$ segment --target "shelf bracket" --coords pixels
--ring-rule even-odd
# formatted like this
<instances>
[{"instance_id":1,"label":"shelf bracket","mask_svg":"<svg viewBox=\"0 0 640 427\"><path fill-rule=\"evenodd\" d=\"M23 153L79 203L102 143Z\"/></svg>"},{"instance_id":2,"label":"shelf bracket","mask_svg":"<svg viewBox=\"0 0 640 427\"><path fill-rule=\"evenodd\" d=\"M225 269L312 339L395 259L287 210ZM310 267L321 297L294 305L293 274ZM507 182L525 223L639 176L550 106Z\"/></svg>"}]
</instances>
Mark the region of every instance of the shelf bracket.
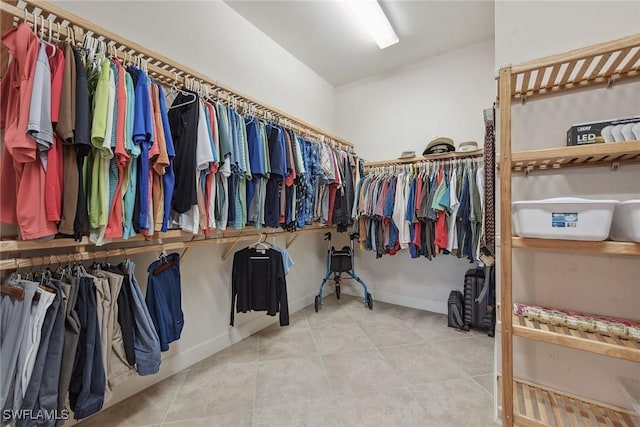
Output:
<instances>
[{"instance_id":1,"label":"shelf bracket","mask_svg":"<svg viewBox=\"0 0 640 427\"><path fill-rule=\"evenodd\" d=\"M288 248L293 245L298 236L298 234L295 234L286 244L286 249L290 249Z\"/></svg>"},{"instance_id":2,"label":"shelf bracket","mask_svg":"<svg viewBox=\"0 0 640 427\"><path fill-rule=\"evenodd\" d=\"M235 241L231 243L225 251L222 256L222 261L225 261L228 257L236 245L238 243Z\"/></svg>"},{"instance_id":3,"label":"shelf bracket","mask_svg":"<svg viewBox=\"0 0 640 427\"><path fill-rule=\"evenodd\" d=\"M533 167L532 166L528 166L524 169L524 173L525 177L529 177L530 174L533 169Z\"/></svg>"},{"instance_id":4,"label":"shelf bracket","mask_svg":"<svg viewBox=\"0 0 640 427\"><path fill-rule=\"evenodd\" d=\"M620 165L620 162L616 161L611 164L611 171L617 171Z\"/></svg>"},{"instance_id":5,"label":"shelf bracket","mask_svg":"<svg viewBox=\"0 0 640 427\"><path fill-rule=\"evenodd\" d=\"M184 250L180 256L180 261L183 262L191 248L190 246L187 246ZM193 242L196 238L198 236L193 236L190 240L190 242Z\"/></svg>"},{"instance_id":6,"label":"shelf bracket","mask_svg":"<svg viewBox=\"0 0 640 427\"><path fill-rule=\"evenodd\" d=\"M612 88L615 84L616 80L614 77L610 77L607 82L607 87L608 89Z\"/></svg>"},{"instance_id":7,"label":"shelf bracket","mask_svg":"<svg viewBox=\"0 0 640 427\"><path fill-rule=\"evenodd\" d=\"M521 96L521 105L525 105L527 101L527 96L528 95L524 94L522 95Z\"/></svg>"}]
</instances>

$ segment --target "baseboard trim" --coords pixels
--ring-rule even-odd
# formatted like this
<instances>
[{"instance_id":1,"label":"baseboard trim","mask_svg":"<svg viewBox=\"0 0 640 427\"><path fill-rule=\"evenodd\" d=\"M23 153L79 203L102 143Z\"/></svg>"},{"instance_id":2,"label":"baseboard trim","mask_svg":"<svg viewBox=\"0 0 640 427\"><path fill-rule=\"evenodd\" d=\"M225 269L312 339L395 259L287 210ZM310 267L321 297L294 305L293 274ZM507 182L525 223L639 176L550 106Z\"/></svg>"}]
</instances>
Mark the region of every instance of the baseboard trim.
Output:
<instances>
[{"instance_id":1,"label":"baseboard trim","mask_svg":"<svg viewBox=\"0 0 640 427\"><path fill-rule=\"evenodd\" d=\"M398 294L390 292L369 289L374 301L374 310L375 308L375 301L379 301L392 304L438 313L445 314L447 313L447 305L446 301L439 301L411 296ZM348 284L343 283L341 286L341 292L350 295L360 297L362 296L362 289L360 285Z\"/></svg>"}]
</instances>

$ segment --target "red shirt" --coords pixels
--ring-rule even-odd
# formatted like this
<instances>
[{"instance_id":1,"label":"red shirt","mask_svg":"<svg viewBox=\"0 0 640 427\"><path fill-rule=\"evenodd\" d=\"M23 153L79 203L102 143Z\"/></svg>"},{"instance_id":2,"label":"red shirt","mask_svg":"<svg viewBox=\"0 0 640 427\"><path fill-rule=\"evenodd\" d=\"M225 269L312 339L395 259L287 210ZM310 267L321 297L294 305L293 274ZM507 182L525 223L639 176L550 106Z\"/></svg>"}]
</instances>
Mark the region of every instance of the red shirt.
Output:
<instances>
[{"instance_id":1,"label":"red shirt","mask_svg":"<svg viewBox=\"0 0 640 427\"><path fill-rule=\"evenodd\" d=\"M2 38L2 43L6 46L13 59L7 70L0 87L0 104L4 113L0 118L0 127L5 129L4 143L7 150L17 163L28 163L36 160L38 156L35 142L27 134L27 127L35 69L39 47L39 40L28 25L23 23L15 29L8 32Z\"/></svg>"},{"instance_id":2,"label":"red shirt","mask_svg":"<svg viewBox=\"0 0 640 427\"><path fill-rule=\"evenodd\" d=\"M0 167L0 188L2 188L0 203L0 221L18 225L22 239L35 239L56 234L57 230L55 223L47 220L45 210L45 173L40 162L35 142L26 134L35 69L40 42L27 23L23 23L7 33L1 38L13 58L0 85L0 111L5 113L0 115L0 128L5 128L2 163Z\"/></svg>"},{"instance_id":3,"label":"red shirt","mask_svg":"<svg viewBox=\"0 0 640 427\"><path fill-rule=\"evenodd\" d=\"M116 118L116 141L115 153L118 172L118 181L112 204L110 208L108 222L105 237L110 238L121 238L123 235L123 201L122 186L125 172L125 168L130 159L125 147L125 117L127 105L127 97L125 83L125 71L119 61L112 60L118 69L118 79L116 83L116 109L117 113Z\"/></svg>"},{"instance_id":4,"label":"red shirt","mask_svg":"<svg viewBox=\"0 0 640 427\"><path fill-rule=\"evenodd\" d=\"M438 211L436 224L435 231L435 237L434 242L437 247L441 250L446 248L448 244L448 231L446 221L446 212L443 210ZM439 172L437 181L439 186L442 182L444 178L444 170L441 169Z\"/></svg>"}]
</instances>

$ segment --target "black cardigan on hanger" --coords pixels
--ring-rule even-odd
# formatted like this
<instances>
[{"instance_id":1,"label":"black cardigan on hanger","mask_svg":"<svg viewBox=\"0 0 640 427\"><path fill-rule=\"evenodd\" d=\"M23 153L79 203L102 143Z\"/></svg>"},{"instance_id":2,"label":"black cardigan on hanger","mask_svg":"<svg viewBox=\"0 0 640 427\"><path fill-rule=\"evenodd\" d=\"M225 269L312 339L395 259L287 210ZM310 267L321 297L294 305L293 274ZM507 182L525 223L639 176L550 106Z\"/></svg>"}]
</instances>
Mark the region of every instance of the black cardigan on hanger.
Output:
<instances>
[{"instance_id":1,"label":"black cardigan on hanger","mask_svg":"<svg viewBox=\"0 0 640 427\"><path fill-rule=\"evenodd\" d=\"M280 326L289 325L289 315L285 275L281 253L273 249L264 249L246 248L234 253L232 276L232 297L231 302L230 325L234 327L234 305L238 313L245 313L249 311L267 311L267 315L274 316L278 311L280 314Z\"/></svg>"}]
</instances>

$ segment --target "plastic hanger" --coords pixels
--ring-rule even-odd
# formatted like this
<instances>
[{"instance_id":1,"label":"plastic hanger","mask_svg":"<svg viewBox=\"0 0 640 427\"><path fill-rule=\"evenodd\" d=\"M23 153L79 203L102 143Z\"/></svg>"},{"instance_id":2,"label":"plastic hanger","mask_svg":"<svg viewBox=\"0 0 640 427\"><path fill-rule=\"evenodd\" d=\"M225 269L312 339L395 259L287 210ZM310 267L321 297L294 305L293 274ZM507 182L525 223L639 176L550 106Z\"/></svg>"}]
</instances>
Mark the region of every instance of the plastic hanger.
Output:
<instances>
[{"instance_id":1,"label":"plastic hanger","mask_svg":"<svg viewBox=\"0 0 640 427\"><path fill-rule=\"evenodd\" d=\"M56 53L57 47L50 42L51 34L51 26L49 29L49 41L45 40L44 34L45 30L45 26L44 22L45 22L44 16L40 15L39 17L41 22L39 32L38 29L38 16L34 17L34 32L39 39L41 43L45 44L53 49L53 53L47 57L51 58ZM47 21L50 25L51 25L51 21Z\"/></svg>"},{"instance_id":2,"label":"plastic hanger","mask_svg":"<svg viewBox=\"0 0 640 427\"><path fill-rule=\"evenodd\" d=\"M260 236L258 240L255 244L251 245L250 248L257 249L259 248L265 251L272 248L272 247L266 240L267 235L260 232ZM270 258L267 256L252 256L249 258L253 260L256 259L267 260Z\"/></svg>"},{"instance_id":3,"label":"plastic hanger","mask_svg":"<svg viewBox=\"0 0 640 427\"><path fill-rule=\"evenodd\" d=\"M177 80L178 78L177 73L174 73L175 77L174 83L169 92L184 94L182 95L193 97L189 100L176 105L172 105L168 108L169 110L180 107L188 105L196 101L198 97L193 92L189 92L181 89L177 86ZM185 76L184 81L186 87L188 80Z\"/></svg>"},{"instance_id":4,"label":"plastic hanger","mask_svg":"<svg viewBox=\"0 0 640 427\"><path fill-rule=\"evenodd\" d=\"M265 249L269 249L272 248L272 245L266 241L267 235L263 233L260 233L258 241L250 246L252 248L256 248L260 246L261 247Z\"/></svg>"},{"instance_id":5,"label":"plastic hanger","mask_svg":"<svg viewBox=\"0 0 640 427\"><path fill-rule=\"evenodd\" d=\"M56 54L58 47L51 42L52 38L52 29L53 21L51 20L47 20L48 24L48 38L46 41L43 36L43 35L45 28L44 22L44 18L45 17L41 16L41 27L42 25L41 34L41 42L52 48L52 50L50 54L48 54L48 58L52 58Z\"/></svg>"}]
</instances>

